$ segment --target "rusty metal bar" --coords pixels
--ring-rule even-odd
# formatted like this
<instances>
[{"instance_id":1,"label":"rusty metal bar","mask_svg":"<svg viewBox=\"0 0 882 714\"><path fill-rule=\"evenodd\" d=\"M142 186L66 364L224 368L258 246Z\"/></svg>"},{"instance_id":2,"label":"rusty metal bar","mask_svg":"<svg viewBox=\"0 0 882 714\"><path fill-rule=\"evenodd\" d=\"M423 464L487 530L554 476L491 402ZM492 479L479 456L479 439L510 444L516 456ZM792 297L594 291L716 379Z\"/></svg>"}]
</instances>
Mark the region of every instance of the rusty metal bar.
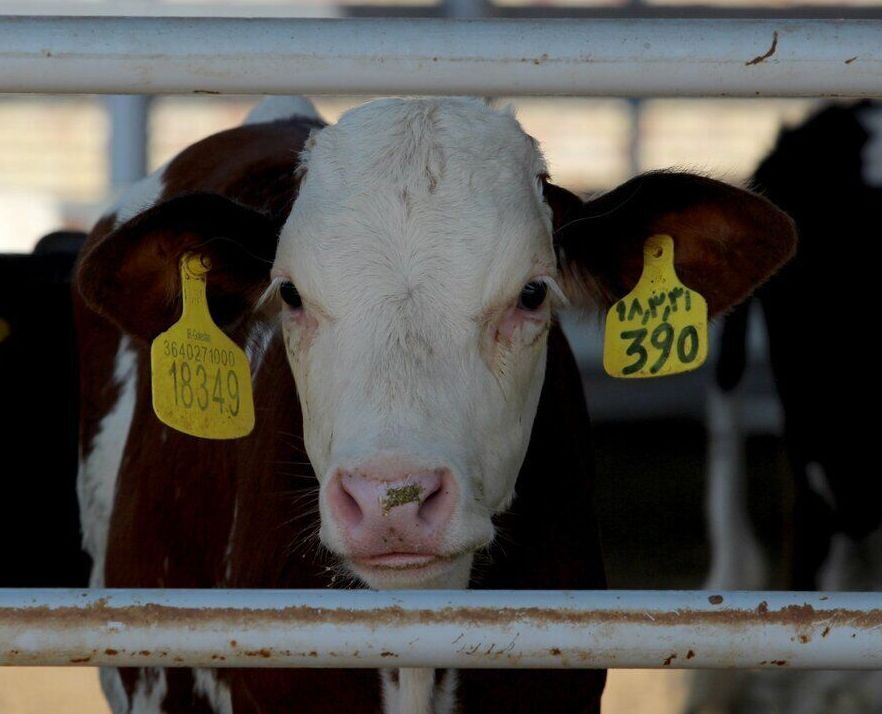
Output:
<instances>
[{"instance_id":1,"label":"rusty metal bar","mask_svg":"<svg viewBox=\"0 0 882 714\"><path fill-rule=\"evenodd\" d=\"M240 667L323 667L592 668L601 667L882 669L882 593L679 592L421 591L417 592L217 590L0 590L0 665L78 665Z\"/></svg>"},{"instance_id":2,"label":"rusty metal bar","mask_svg":"<svg viewBox=\"0 0 882 714\"><path fill-rule=\"evenodd\" d=\"M0 92L77 93L213 93L280 94L298 93L652 96L882 96L882 20L705 20L699 19L515 20L214 18L74 17L0 17Z\"/></svg>"}]
</instances>

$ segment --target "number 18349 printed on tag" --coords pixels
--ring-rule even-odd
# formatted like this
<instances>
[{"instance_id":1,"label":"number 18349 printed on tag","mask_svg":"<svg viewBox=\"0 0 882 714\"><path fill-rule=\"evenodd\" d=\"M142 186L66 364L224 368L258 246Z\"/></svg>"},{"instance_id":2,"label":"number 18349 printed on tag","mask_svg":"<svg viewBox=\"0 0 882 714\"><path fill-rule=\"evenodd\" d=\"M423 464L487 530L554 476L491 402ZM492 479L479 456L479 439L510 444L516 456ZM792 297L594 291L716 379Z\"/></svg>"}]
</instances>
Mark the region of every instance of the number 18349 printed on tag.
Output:
<instances>
[{"instance_id":1,"label":"number 18349 printed on tag","mask_svg":"<svg viewBox=\"0 0 882 714\"><path fill-rule=\"evenodd\" d=\"M189 435L212 439L238 438L250 433L254 425L254 412L249 363L245 354L212 320L206 300L206 275L211 269L199 255L188 254L181 261L182 315L178 321L154 340L151 347L151 380L154 412L162 422Z\"/></svg>"}]
</instances>

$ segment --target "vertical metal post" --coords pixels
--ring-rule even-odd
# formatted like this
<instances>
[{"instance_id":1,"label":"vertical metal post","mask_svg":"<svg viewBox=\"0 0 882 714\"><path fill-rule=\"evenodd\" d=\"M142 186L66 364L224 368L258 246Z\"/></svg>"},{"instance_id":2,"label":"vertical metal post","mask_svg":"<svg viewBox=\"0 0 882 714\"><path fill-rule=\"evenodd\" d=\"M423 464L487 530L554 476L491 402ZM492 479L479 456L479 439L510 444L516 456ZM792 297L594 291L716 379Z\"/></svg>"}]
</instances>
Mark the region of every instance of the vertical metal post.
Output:
<instances>
[{"instance_id":1,"label":"vertical metal post","mask_svg":"<svg viewBox=\"0 0 882 714\"><path fill-rule=\"evenodd\" d=\"M443 6L444 10L444 17L451 19L474 19L492 17L494 14L494 10L492 0L444 0Z\"/></svg>"},{"instance_id":2,"label":"vertical metal post","mask_svg":"<svg viewBox=\"0 0 882 714\"><path fill-rule=\"evenodd\" d=\"M629 128L628 145L628 156L627 154L629 176L634 176L640 173L642 166L641 154L642 130L643 100L636 98L627 99Z\"/></svg>"},{"instance_id":3,"label":"vertical metal post","mask_svg":"<svg viewBox=\"0 0 882 714\"><path fill-rule=\"evenodd\" d=\"M115 193L145 176L147 172L148 126L149 107L151 98L146 95L111 95L106 97L106 105L110 119L109 162L110 190Z\"/></svg>"},{"instance_id":4,"label":"vertical metal post","mask_svg":"<svg viewBox=\"0 0 882 714\"><path fill-rule=\"evenodd\" d=\"M628 145L628 170L629 176L634 176L640 173L642 167L641 156L643 103L641 99L632 97L628 101L629 138ZM644 5L644 0L628 0L625 7L633 12L635 12Z\"/></svg>"}]
</instances>

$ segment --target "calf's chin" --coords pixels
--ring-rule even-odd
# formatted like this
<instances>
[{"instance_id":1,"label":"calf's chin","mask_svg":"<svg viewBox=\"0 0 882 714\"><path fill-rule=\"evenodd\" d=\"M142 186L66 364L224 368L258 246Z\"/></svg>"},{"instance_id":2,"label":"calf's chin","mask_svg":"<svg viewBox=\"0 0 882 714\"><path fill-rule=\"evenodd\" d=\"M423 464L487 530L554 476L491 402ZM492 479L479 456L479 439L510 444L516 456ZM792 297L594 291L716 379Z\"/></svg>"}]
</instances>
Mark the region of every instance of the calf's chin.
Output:
<instances>
[{"instance_id":1,"label":"calf's chin","mask_svg":"<svg viewBox=\"0 0 882 714\"><path fill-rule=\"evenodd\" d=\"M400 567L391 566L373 567L348 560L344 561L347 570L370 588L378 590L431 589L467 589L469 582L475 553L466 553L457 556L434 559L428 563L412 567L404 565Z\"/></svg>"}]
</instances>

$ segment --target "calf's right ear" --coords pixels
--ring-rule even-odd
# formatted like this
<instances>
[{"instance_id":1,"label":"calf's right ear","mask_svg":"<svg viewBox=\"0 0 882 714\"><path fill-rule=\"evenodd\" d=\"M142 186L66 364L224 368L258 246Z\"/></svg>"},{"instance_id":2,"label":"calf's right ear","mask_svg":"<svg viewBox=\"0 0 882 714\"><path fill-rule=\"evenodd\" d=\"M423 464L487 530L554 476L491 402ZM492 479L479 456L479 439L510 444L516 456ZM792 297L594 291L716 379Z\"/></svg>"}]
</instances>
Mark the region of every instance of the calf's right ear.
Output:
<instances>
[{"instance_id":1,"label":"calf's right ear","mask_svg":"<svg viewBox=\"0 0 882 714\"><path fill-rule=\"evenodd\" d=\"M77 269L77 286L86 303L131 335L148 341L171 326L181 315L180 259L186 252L198 252L212 261L207 281L208 305L215 322L223 328L230 328L253 306L269 283L269 275L284 217L270 217L216 194L196 193L174 197L149 208L87 246Z\"/></svg>"}]
</instances>

